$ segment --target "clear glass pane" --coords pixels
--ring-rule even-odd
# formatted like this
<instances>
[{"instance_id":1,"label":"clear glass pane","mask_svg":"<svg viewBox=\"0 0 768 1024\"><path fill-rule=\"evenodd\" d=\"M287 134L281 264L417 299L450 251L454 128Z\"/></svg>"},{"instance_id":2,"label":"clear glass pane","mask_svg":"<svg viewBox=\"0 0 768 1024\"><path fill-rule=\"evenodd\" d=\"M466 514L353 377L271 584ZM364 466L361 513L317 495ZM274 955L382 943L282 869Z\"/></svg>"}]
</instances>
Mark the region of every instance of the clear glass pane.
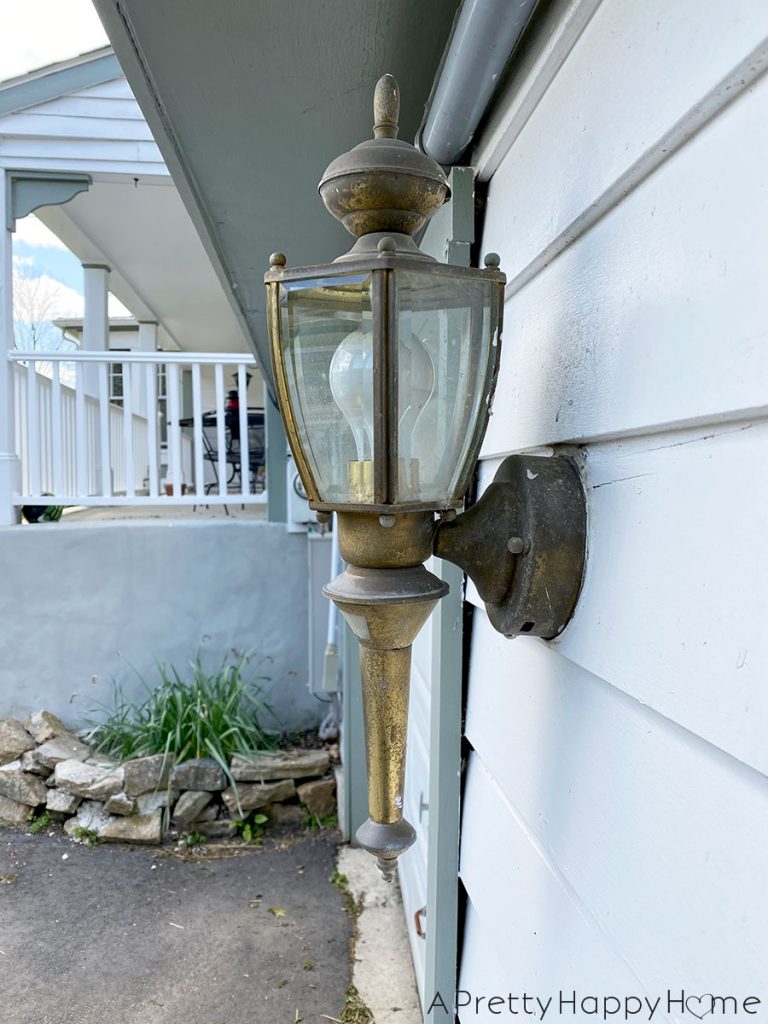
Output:
<instances>
[{"instance_id":1,"label":"clear glass pane","mask_svg":"<svg viewBox=\"0 0 768 1024\"><path fill-rule=\"evenodd\" d=\"M397 273L398 361L397 500L444 503L454 496L484 399L490 345L497 345L497 337L491 338L491 301L496 283L410 271Z\"/></svg>"},{"instance_id":2,"label":"clear glass pane","mask_svg":"<svg viewBox=\"0 0 768 1024\"><path fill-rule=\"evenodd\" d=\"M283 346L288 388L301 442L319 491L321 500L328 503L373 503L373 347L370 275L349 275L280 284L280 301Z\"/></svg>"}]
</instances>

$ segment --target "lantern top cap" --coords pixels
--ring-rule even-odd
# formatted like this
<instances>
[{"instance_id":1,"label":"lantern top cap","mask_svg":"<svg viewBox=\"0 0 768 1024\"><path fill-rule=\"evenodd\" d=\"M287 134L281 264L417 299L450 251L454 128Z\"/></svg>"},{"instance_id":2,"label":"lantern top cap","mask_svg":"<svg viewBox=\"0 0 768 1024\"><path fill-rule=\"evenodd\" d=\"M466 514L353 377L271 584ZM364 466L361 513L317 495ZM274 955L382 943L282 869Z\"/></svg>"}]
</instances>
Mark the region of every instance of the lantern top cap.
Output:
<instances>
[{"instance_id":1,"label":"lantern top cap","mask_svg":"<svg viewBox=\"0 0 768 1024\"><path fill-rule=\"evenodd\" d=\"M332 162L327 168L318 188L326 207L356 238L375 232L390 232L407 236L414 235L448 198L450 191L447 179L439 165L412 145L397 138L400 100L399 87L393 75L386 74L379 79L374 92L374 138L361 143Z\"/></svg>"}]
</instances>

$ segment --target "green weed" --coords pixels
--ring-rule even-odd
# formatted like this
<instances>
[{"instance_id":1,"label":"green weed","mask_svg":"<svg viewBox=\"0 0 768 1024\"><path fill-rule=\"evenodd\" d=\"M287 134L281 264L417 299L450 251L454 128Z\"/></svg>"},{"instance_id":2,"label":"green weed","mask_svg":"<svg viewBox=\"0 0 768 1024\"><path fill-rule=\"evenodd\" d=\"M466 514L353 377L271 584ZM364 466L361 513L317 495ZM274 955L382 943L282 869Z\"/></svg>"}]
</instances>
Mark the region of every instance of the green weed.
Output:
<instances>
[{"instance_id":1,"label":"green weed","mask_svg":"<svg viewBox=\"0 0 768 1024\"><path fill-rule=\"evenodd\" d=\"M206 836L198 833L189 833L183 835L181 840L186 848L190 848L207 843L208 840Z\"/></svg>"},{"instance_id":2,"label":"green weed","mask_svg":"<svg viewBox=\"0 0 768 1024\"><path fill-rule=\"evenodd\" d=\"M98 845L100 841L97 831L79 825L74 827L72 834L72 838L83 845L94 847Z\"/></svg>"},{"instance_id":3,"label":"green weed","mask_svg":"<svg viewBox=\"0 0 768 1024\"><path fill-rule=\"evenodd\" d=\"M345 1003L341 1015L341 1024L373 1024L374 1020L373 1014L360 997L355 986L350 984L346 989L345 998Z\"/></svg>"},{"instance_id":4,"label":"green weed","mask_svg":"<svg viewBox=\"0 0 768 1024\"><path fill-rule=\"evenodd\" d=\"M315 831L327 828L336 828L338 823L336 814L332 814L321 818L316 815L311 813L305 805L301 804L302 809L306 812L307 816L303 822L303 827L310 830Z\"/></svg>"},{"instance_id":5,"label":"green weed","mask_svg":"<svg viewBox=\"0 0 768 1024\"><path fill-rule=\"evenodd\" d=\"M263 841L263 830L264 826L269 820L267 816L261 813L253 812L245 818L235 822L235 826L240 833L244 843L251 845L260 845Z\"/></svg>"},{"instance_id":6,"label":"green weed","mask_svg":"<svg viewBox=\"0 0 768 1024\"><path fill-rule=\"evenodd\" d=\"M28 831L34 834L41 832L45 829L52 823L52 819L50 813L46 811L38 816L31 819L28 827Z\"/></svg>"}]
</instances>

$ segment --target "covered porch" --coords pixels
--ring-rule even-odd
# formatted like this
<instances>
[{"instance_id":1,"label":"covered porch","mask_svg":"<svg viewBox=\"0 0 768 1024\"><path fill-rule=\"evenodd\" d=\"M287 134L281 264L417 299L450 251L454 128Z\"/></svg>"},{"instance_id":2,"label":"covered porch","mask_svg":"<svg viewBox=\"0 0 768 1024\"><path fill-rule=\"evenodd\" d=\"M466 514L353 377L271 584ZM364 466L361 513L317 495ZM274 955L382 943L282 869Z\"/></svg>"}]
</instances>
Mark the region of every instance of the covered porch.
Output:
<instances>
[{"instance_id":1,"label":"covered porch","mask_svg":"<svg viewBox=\"0 0 768 1024\"><path fill-rule=\"evenodd\" d=\"M6 199L4 229L0 234L0 383L5 400L0 426L0 523L18 523L22 507L41 510L47 506L106 507L200 506L252 505L266 508L266 421L263 379L228 288L220 281L113 53L107 47L0 85L0 174ZM68 343L51 351L50 337L26 346L15 337L13 235L20 219L36 216L82 264L83 316L56 321ZM273 477L276 519L284 518L284 446L279 429L276 443L279 471ZM109 320L108 295L115 295L132 315L128 321Z\"/></svg>"}]
</instances>

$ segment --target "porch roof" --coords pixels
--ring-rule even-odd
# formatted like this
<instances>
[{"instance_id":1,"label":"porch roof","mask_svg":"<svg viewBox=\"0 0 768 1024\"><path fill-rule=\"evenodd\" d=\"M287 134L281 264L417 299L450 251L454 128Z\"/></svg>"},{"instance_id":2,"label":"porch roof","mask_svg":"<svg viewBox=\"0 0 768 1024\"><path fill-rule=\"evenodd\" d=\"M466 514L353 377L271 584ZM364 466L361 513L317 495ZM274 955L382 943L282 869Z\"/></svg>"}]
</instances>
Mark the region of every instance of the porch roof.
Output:
<instances>
[{"instance_id":1,"label":"porch roof","mask_svg":"<svg viewBox=\"0 0 768 1024\"><path fill-rule=\"evenodd\" d=\"M161 347L200 351L246 351L245 334L179 196L164 161L111 49L107 47L0 83L0 167L12 170L85 172L93 179L90 188L65 205L41 207L36 214L83 263L105 263L111 267L110 290L141 320L157 320Z\"/></svg>"}]
</instances>

